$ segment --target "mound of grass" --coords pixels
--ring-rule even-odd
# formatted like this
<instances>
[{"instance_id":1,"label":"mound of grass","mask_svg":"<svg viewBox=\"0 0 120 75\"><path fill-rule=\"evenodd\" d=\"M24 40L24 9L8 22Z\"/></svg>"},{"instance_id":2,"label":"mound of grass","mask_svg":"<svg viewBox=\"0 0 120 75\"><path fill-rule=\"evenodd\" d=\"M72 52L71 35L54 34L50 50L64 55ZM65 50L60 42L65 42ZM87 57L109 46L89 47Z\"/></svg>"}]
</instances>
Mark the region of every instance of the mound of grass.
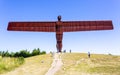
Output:
<instances>
[{"instance_id":1,"label":"mound of grass","mask_svg":"<svg viewBox=\"0 0 120 75\"><path fill-rule=\"evenodd\" d=\"M51 66L53 59L53 57L51 57L51 54L46 54L42 55L39 55L27 58L25 58L25 62L26 61L24 65L23 64L24 69L27 69L27 71L23 71L23 74L26 75L31 75L28 73L32 73L34 75L45 75L45 74L49 69ZM21 73L17 72L17 73L19 73L14 75L19 75L22 73L20 72ZM20 71L22 70L20 69L19 69ZM28 68L29 66L29 70Z\"/></svg>"},{"instance_id":2,"label":"mound of grass","mask_svg":"<svg viewBox=\"0 0 120 75\"><path fill-rule=\"evenodd\" d=\"M2 74L0 74L1 75L45 75L45 74L51 66L51 65L53 58L52 56L51 58L51 54L46 54L42 55L39 55L26 58L24 58L25 63L24 61L24 64L23 64L17 68L9 72ZM20 60L23 60L21 57L19 60L18 60L15 60L18 62L19 61L21 62L18 63L20 64L23 62L20 61Z\"/></svg>"},{"instance_id":3,"label":"mound of grass","mask_svg":"<svg viewBox=\"0 0 120 75\"><path fill-rule=\"evenodd\" d=\"M120 75L120 70L119 72L120 68L120 56L107 55L99 54L93 54L92 53L91 58L88 58L87 54L81 53L67 53L62 55L63 67L54 75Z\"/></svg>"},{"instance_id":4,"label":"mound of grass","mask_svg":"<svg viewBox=\"0 0 120 75\"><path fill-rule=\"evenodd\" d=\"M24 58L23 57L15 58L6 57L2 58L0 55L0 74L3 73L10 71L14 69L24 63Z\"/></svg>"}]
</instances>

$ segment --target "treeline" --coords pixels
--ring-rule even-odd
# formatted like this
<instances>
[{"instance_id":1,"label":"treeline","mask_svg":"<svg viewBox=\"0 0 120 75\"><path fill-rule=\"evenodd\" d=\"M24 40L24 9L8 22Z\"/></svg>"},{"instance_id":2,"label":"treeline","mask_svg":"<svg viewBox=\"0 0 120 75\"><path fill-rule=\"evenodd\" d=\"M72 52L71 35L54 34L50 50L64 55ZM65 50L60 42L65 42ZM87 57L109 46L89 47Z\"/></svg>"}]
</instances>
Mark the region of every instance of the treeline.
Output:
<instances>
[{"instance_id":1,"label":"treeline","mask_svg":"<svg viewBox=\"0 0 120 75\"><path fill-rule=\"evenodd\" d=\"M46 54L46 51L40 51L40 49L38 48L36 49L35 49L31 52L27 50L22 50L18 52L11 52L11 53L7 51L0 51L0 56L5 57L24 57L24 58L33 56L37 55Z\"/></svg>"}]
</instances>

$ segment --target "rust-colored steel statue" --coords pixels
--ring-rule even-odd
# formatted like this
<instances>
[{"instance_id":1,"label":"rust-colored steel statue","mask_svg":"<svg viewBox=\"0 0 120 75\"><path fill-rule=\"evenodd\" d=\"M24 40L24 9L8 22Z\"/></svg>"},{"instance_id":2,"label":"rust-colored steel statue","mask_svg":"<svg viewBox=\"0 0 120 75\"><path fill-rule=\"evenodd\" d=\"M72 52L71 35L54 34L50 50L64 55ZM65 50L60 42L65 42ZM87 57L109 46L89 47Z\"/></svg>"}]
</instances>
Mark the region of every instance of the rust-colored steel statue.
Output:
<instances>
[{"instance_id":1,"label":"rust-colored steel statue","mask_svg":"<svg viewBox=\"0 0 120 75\"><path fill-rule=\"evenodd\" d=\"M62 48L62 44L63 32L67 32L80 31L85 31L100 30L112 30L113 28L113 26L112 21L61 21L61 16L58 16L58 21L52 22L9 22L7 30L12 31L28 31L43 32L56 32L56 36L57 44L56 43L57 51L60 52L61 52Z\"/></svg>"}]
</instances>

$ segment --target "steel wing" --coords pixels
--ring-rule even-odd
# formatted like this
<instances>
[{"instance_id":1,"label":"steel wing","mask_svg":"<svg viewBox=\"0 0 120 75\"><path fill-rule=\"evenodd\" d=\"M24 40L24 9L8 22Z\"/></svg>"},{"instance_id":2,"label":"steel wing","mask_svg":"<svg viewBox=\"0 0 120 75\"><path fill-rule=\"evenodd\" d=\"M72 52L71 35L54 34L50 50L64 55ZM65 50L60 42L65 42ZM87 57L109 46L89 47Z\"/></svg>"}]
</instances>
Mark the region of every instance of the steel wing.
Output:
<instances>
[{"instance_id":1,"label":"steel wing","mask_svg":"<svg viewBox=\"0 0 120 75\"><path fill-rule=\"evenodd\" d=\"M63 32L67 32L80 31L86 31L99 30L109 30L113 29L113 26L112 21L63 21L63 27L62 25L63 29L62 27Z\"/></svg>"},{"instance_id":2,"label":"steel wing","mask_svg":"<svg viewBox=\"0 0 120 75\"><path fill-rule=\"evenodd\" d=\"M56 22L9 22L7 30L12 31L31 31L44 32L54 32L57 30L55 28Z\"/></svg>"}]
</instances>

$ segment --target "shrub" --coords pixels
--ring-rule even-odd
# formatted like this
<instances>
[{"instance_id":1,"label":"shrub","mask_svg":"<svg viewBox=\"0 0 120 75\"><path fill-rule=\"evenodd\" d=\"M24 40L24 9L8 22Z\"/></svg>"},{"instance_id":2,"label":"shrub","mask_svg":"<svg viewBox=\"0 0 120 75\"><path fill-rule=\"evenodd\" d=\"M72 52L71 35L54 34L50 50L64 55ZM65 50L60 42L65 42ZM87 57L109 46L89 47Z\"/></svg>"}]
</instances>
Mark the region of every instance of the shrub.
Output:
<instances>
[{"instance_id":1,"label":"shrub","mask_svg":"<svg viewBox=\"0 0 120 75\"><path fill-rule=\"evenodd\" d=\"M0 51L0 56L5 57L24 57L24 58L28 57L42 54L46 54L45 50L44 52L43 50L42 53L39 48L35 49L30 53L30 52L26 50L22 50L19 52L14 52L16 53L12 52L10 54L7 50L6 52L4 51Z\"/></svg>"}]
</instances>

